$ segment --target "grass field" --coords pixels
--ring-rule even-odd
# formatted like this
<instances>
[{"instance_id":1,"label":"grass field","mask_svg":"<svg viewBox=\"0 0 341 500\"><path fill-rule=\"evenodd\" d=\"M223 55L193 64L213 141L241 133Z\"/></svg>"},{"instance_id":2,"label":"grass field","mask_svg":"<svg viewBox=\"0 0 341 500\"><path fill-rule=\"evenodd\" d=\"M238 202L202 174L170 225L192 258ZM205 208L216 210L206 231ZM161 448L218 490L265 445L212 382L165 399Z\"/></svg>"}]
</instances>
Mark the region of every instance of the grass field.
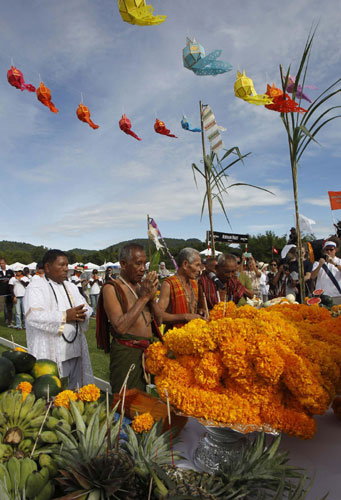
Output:
<instances>
[{"instance_id":1,"label":"grass field","mask_svg":"<svg viewBox=\"0 0 341 500\"><path fill-rule=\"evenodd\" d=\"M106 381L109 381L109 354L105 354L102 350L97 349L96 342L96 322L94 319L90 319L90 323L89 328L86 334L94 375ZM0 336L9 340L12 340L12 336L14 342L24 346L26 346L26 335L25 330L19 331L7 327L4 322L3 312L1 310L0 315ZM0 346L0 354L8 348L1 345Z\"/></svg>"}]
</instances>

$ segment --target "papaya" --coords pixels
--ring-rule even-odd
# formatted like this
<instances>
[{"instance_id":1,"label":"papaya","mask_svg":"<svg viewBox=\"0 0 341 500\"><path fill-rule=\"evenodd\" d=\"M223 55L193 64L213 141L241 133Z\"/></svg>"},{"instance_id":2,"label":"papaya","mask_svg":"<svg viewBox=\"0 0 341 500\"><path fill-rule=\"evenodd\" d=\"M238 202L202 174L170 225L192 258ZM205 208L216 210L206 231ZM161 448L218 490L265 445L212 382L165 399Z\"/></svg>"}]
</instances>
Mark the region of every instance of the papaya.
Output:
<instances>
[{"instance_id":1,"label":"papaya","mask_svg":"<svg viewBox=\"0 0 341 500\"><path fill-rule=\"evenodd\" d=\"M15 367L12 361L6 358L1 356L0 359L0 392L2 392L9 388L9 387L13 380L15 376Z\"/></svg>"},{"instance_id":2,"label":"papaya","mask_svg":"<svg viewBox=\"0 0 341 500\"><path fill-rule=\"evenodd\" d=\"M52 375L58 377L59 375L57 365L55 362L48 359L38 359L33 366L31 370L31 372L32 376L36 379L41 376L44 375Z\"/></svg>"},{"instance_id":3,"label":"papaya","mask_svg":"<svg viewBox=\"0 0 341 500\"><path fill-rule=\"evenodd\" d=\"M39 377L34 381L33 387L33 391L37 399L40 398L45 398L55 396L62 390L62 385L61 380L57 377L53 375L46 374Z\"/></svg>"},{"instance_id":4,"label":"papaya","mask_svg":"<svg viewBox=\"0 0 341 500\"><path fill-rule=\"evenodd\" d=\"M26 373L31 371L37 359L32 355L26 352L20 351L9 350L3 352L1 355L12 361L15 367L16 373Z\"/></svg>"}]
</instances>

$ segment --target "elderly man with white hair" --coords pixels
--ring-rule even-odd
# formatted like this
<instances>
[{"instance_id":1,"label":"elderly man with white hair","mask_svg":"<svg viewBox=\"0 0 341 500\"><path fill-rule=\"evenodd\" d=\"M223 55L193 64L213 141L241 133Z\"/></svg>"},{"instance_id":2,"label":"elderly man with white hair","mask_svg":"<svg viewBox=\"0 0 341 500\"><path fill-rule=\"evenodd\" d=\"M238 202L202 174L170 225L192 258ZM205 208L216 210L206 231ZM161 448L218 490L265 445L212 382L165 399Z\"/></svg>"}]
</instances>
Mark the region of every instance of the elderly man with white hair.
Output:
<instances>
[{"instance_id":1,"label":"elderly man with white hair","mask_svg":"<svg viewBox=\"0 0 341 500\"><path fill-rule=\"evenodd\" d=\"M159 302L159 306L163 312L163 322L166 324L167 328L178 327L182 326L191 320L202 317L205 313L203 307L202 298L200 294L197 280L201 271L201 259L198 251L191 248L184 248L179 252L177 260L178 270L175 275L165 278L161 286Z\"/></svg>"},{"instance_id":2,"label":"elderly man with white hair","mask_svg":"<svg viewBox=\"0 0 341 500\"><path fill-rule=\"evenodd\" d=\"M323 289L325 294L333 298L334 304L341 304L341 259L336 256L337 246L335 242L330 240L324 242L322 249L323 256L319 261L314 263L311 277L313 279L317 278L316 283L316 289Z\"/></svg>"}]
</instances>

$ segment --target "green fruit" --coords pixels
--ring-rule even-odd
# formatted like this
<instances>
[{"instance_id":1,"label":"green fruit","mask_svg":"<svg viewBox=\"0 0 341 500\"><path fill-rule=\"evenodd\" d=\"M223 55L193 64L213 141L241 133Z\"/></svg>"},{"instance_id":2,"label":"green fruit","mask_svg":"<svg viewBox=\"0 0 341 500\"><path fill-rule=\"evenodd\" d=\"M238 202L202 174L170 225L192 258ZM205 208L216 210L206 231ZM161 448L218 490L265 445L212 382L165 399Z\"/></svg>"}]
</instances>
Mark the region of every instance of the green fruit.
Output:
<instances>
[{"instance_id":1,"label":"green fruit","mask_svg":"<svg viewBox=\"0 0 341 500\"><path fill-rule=\"evenodd\" d=\"M59 439L54 431L48 430L50 431L44 431L40 434L40 438L43 442L48 443L56 443L60 442L60 439Z\"/></svg>"},{"instance_id":2,"label":"green fruit","mask_svg":"<svg viewBox=\"0 0 341 500\"><path fill-rule=\"evenodd\" d=\"M32 386L34 382L34 379L30 374L26 373L19 373L17 374L16 374L12 382L9 387L11 389L16 389L18 385L22 382L29 382Z\"/></svg>"},{"instance_id":3,"label":"green fruit","mask_svg":"<svg viewBox=\"0 0 341 500\"><path fill-rule=\"evenodd\" d=\"M46 359L40 359L35 362L35 363L31 371L33 377L37 379L37 378L42 376L45 375L53 375L57 377L59 376L57 365L56 363L50 360Z\"/></svg>"},{"instance_id":4,"label":"green fruit","mask_svg":"<svg viewBox=\"0 0 341 500\"><path fill-rule=\"evenodd\" d=\"M20 351L14 351L10 350L8 351L4 351L1 355L12 361L15 367L17 373L25 373L31 371L36 361L36 358L30 354L26 352Z\"/></svg>"},{"instance_id":5,"label":"green fruit","mask_svg":"<svg viewBox=\"0 0 341 500\"><path fill-rule=\"evenodd\" d=\"M45 467L48 469L50 478L56 477L58 474L58 468L56 464L50 455L43 453L42 452L39 456L39 463L40 467Z\"/></svg>"},{"instance_id":6,"label":"green fruit","mask_svg":"<svg viewBox=\"0 0 341 500\"><path fill-rule=\"evenodd\" d=\"M51 375L43 375L36 379L33 385L33 392L37 398L45 398L55 396L62 390L62 384L60 380L57 376Z\"/></svg>"},{"instance_id":7,"label":"green fruit","mask_svg":"<svg viewBox=\"0 0 341 500\"><path fill-rule=\"evenodd\" d=\"M15 367L12 361L8 359L5 357L1 356L0 359L0 392L5 391L13 381L15 374Z\"/></svg>"}]
</instances>

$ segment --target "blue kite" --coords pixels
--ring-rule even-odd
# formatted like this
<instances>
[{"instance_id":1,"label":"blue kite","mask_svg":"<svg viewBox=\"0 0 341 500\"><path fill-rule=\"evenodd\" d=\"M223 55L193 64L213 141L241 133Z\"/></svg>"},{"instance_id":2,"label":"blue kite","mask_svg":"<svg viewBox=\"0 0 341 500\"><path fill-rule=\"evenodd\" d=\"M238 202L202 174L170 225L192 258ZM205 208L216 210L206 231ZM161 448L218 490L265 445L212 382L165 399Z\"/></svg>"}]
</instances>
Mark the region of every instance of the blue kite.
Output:
<instances>
[{"instance_id":1,"label":"blue kite","mask_svg":"<svg viewBox=\"0 0 341 500\"><path fill-rule=\"evenodd\" d=\"M187 36L186 42L186 46L183 50L183 61L184 67L192 71L198 76L211 75L215 76L229 71L232 69L232 65L227 62L216 60L222 55L222 50L215 50L206 56L205 54L205 50L195 39L191 40Z\"/></svg>"},{"instance_id":2,"label":"blue kite","mask_svg":"<svg viewBox=\"0 0 341 500\"><path fill-rule=\"evenodd\" d=\"M191 124L188 120L186 115L183 115L183 119L181 121L181 125L183 129L188 131L195 132L200 132L203 131L199 128L192 128Z\"/></svg>"}]
</instances>

